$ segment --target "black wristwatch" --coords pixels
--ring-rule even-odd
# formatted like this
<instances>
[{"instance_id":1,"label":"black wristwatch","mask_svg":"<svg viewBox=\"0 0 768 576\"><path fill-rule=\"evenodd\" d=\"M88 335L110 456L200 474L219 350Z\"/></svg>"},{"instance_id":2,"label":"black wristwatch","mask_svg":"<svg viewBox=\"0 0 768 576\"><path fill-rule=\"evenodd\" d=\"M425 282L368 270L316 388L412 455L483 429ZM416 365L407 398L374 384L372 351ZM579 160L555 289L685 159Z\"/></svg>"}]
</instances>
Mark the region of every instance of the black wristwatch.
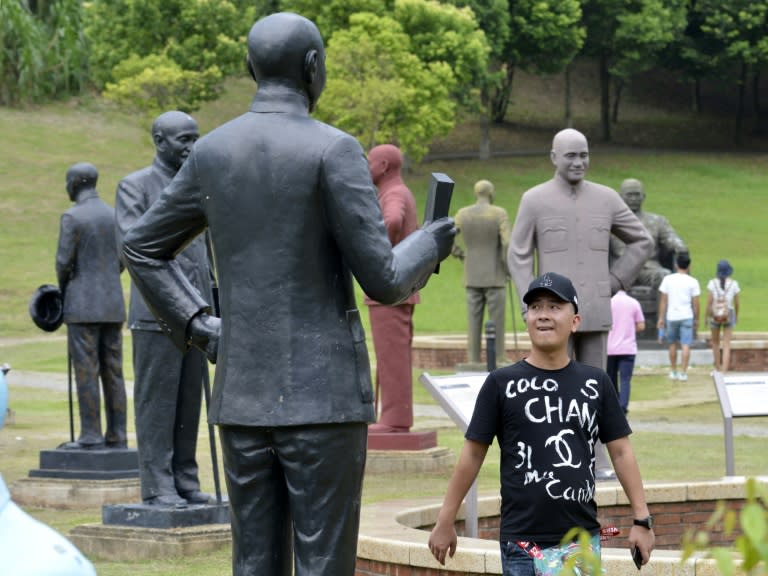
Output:
<instances>
[{"instance_id":1,"label":"black wristwatch","mask_svg":"<svg viewBox=\"0 0 768 576\"><path fill-rule=\"evenodd\" d=\"M642 519L636 519L638 518L633 519L633 524L637 526L641 526L649 530L653 529L654 524L654 520L652 514L647 517Z\"/></svg>"}]
</instances>

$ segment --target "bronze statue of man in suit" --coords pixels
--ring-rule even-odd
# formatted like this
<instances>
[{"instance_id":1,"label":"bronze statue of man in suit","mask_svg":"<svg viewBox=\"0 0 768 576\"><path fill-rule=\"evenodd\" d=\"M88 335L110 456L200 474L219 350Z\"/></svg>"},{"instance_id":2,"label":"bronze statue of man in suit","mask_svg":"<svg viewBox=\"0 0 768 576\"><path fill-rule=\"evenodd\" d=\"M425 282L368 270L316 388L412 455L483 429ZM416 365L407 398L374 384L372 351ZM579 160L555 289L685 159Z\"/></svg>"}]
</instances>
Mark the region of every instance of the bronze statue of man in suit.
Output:
<instances>
[{"instance_id":1,"label":"bronze statue of man in suit","mask_svg":"<svg viewBox=\"0 0 768 576\"><path fill-rule=\"evenodd\" d=\"M148 504L162 506L180 506L210 502L210 496L200 491L196 450L202 398L203 377L208 365L204 353L194 347L182 353L163 332L162 328L146 305L136 286L132 284L128 325L132 332L134 376L134 406L142 500ZM155 118L151 131L156 153L152 164L123 178L117 186L115 205L117 232L121 242L125 233L153 204L181 167L199 136L198 125L192 117L181 111L169 111ZM182 272L194 287L207 299L211 299L211 276L205 239L199 235L175 257Z\"/></svg>"},{"instance_id":2,"label":"bronze statue of man in suit","mask_svg":"<svg viewBox=\"0 0 768 576\"><path fill-rule=\"evenodd\" d=\"M653 249L653 242L645 228L614 189L584 179L590 162L587 138L575 129L565 129L555 134L550 158L555 168L554 178L530 189L523 194L510 238L508 257L509 269L519 294L525 294L530 283L538 273L555 272L571 278L579 297L579 311L582 317L580 328L572 337L573 352L577 360L605 370L607 362L607 334L612 325L610 299L619 289L628 289ZM604 450L598 449L597 478L614 476ZM615 260L609 259L611 233L626 244L625 252ZM521 302L522 311L526 310L525 303Z\"/></svg>"},{"instance_id":3,"label":"bronze statue of man in suit","mask_svg":"<svg viewBox=\"0 0 768 576\"><path fill-rule=\"evenodd\" d=\"M353 275L367 294L381 303L396 304L424 285L437 264L449 254L455 232L452 219L442 218L414 232L393 248L390 244L363 149L354 138L309 116L325 86L325 48L314 23L294 13L275 13L256 22L248 35L248 68L259 87L248 111L199 139L182 168L157 201L126 234L123 249L132 277L149 305L181 349L196 345L218 364L208 420L219 425L231 513L234 575L353 576L355 569L356 548L367 441L367 424L374 419L372 386L364 333L354 298ZM208 227L217 268L222 319L211 317L210 305L182 274L174 255Z\"/></svg>"},{"instance_id":4,"label":"bronze statue of man in suit","mask_svg":"<svg viewBox=\"0 0 768 576\"><path fill-rule=\"evenodd\" d=\"M495 324L495 356L497 364L505 361L505 320L506 284L509 274L506 261L509 232L509 222L506 210L493 204L495 188L489 180L479 180L474 186L476 204L460 208L455 217L457 232L467 250L462 250L458 242L454 246L453 253L464 262L464 282L466 293L468 328L468 362L480 363L482 329L484 309L488 310L488 318Z\"/></svg>"},{"instance_id":5,"label":"bronze statue of man in suit","mask_svg":"<svg viewBox=\"0 0 768 576\"><path fill-rule=\"evenodd\" d=\"M66 190L74 205L62 215L56 260L56 271L60 290L63 296L63 320L67 327L69 353L75 374L80 420L80 433L77 440L64 446L72 449L126 448L126 394L122 368L122 325L125 319L125 310L120 275L122 271L114 231L114 210L99 198L96 188L98 177L98 170L91 163L79 163L70 167L66 174ZM99 379L103 388L106 420L106 433L102 435Z\"/></svg>"}]
</instances>

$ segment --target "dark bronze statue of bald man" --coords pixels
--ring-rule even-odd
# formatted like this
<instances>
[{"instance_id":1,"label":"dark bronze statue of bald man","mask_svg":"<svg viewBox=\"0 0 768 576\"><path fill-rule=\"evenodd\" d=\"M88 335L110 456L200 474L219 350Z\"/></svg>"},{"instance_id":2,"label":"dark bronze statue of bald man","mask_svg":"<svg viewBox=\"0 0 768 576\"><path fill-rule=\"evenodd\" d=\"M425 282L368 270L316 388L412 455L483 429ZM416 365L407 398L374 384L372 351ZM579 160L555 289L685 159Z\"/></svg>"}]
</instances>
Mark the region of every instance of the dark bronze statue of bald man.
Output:
<instances>
[{"instance_id":1,"label":"dark bronze statue of bald man","mask_svg":"<svg viewBox=\"0 0 768 576\"><path fill-rule=\"evenodd\" d=\"M200 350L193 348L181 353L164 333L161 326L147 307L136 286L132 284L128 324L132 334L134 379L134 407L142 499L146 504L169 507L208 503L211 498L200 490L196 452L202 397L203 376L208 367L206 357ZM126 176L118 184L115 201L117 236L122 239L125 233L154 203L184 163L199 135L198 125L192 117L182 111L169 111L158 116L153 123L151 133L157 152L151 165ZM189 282L208 300L211 296L211 276L205 239L199 235L176 258L182 272Z\"/></svg>"},{"instance_id":2,"label":"dark bronze statue of bald man","mask_svg":"<svg viewBox=\"0 0 768 576\"><path fill-rule=\"evenodd\" d=\"M66 174L66 189L73 206L62 215L56 258L56 271L60 290L63 296L63 322L67 324L68 348L75 374L81 429L77 440L63 446L70 449L126 448L126 395L122 366L122 325L125 319L125 310L120 275L122 271L114 231L114 210L100 199L97 192L98 171L92 164L84 162L70 166ZM102 435L99 380L103 389L107 431Z\"/></svg>"},{"instance_id":3,"label":"dark bronze statue of bald man","mask_svg":"<svg viewBox=\"0 0 768 576\"><path fill-rule=\"evenodd\" d=\"M259 87L248 111L201 138L172 182L146 214L127 232L123 250L132 275L145 299L181 349L197 346L218 362L209 420L219 425L231 512L233 543L233 572L237 575L350 576L354 575L368 424L374 420L373 395L365 337L354 296L353 275L368 295L385 304L398 303L425 285L436 265L449 254L455 233L452 220L443 218L417 230L393 248L389 241L363 149L353 137L308 116L325 86L325 51L320 33L312 22L296 14L278 13L259 20L248 34L248 65ZM186 280L173 256L207 227L211 236L219 284L221 320L211 316L210 303Z\"/></svg>"}]
</instances>

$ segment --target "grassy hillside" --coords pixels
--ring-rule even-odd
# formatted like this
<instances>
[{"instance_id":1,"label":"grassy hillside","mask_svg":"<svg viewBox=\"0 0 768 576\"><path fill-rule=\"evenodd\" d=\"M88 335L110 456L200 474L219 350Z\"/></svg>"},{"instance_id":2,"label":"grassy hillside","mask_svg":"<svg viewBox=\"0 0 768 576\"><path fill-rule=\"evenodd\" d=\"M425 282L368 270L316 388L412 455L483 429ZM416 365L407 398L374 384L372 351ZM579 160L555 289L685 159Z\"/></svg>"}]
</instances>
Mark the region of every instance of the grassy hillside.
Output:
<instances>
[{"instance_id":1,"label":"grassy hillside","mask_svg":"<svg viewBox=\"0 0 768 576\"><path fill-rule=\"evenodd\" d=\"M59 104L28 110L0 109L0 129L5 136L0 142L0 261L2 265L0 320L0 337L42 335L28 318L27 300L38 285L55 281L54 261L59 215L70 205L63 186L66 168L76 161L91 161L100 169L99 191L110 204L119 178L151 161L153 150L146 125L141 120L102 106L98 101ZM768 324L768 313L763 313L759 304L768 294L765 279L768 275L768 257L762 249L768 239L761 202L765 189L766 157L760 153L690 153L631 149L626 147L604 147L593 140L590 179L615 187L626 177L637 177L646 183L646 210L664 213L691 248L694 274L702 283L713 274L716 261L727 256L735 266L735 276L744 287L741 330L764 330ZM545 151L554 129L537 127L520 129L521 134L538 133L527 148L539 151L533 155L498 158L488 161L432 161L413 166L407 180L422 207L430 172L445 172L457 182L452 209L472 202L472 184L479 178L491 179L497 187L497 202L514 217L521 193L530 186L552 176L552 168ZM466 325L460 262L451 259L423 292L423 303L417 308L416 327L419 332L463 331ZM246 109L253 88L247 80L232 83L226 96L195 114L204 132ZM495 137L517 131L513 125L495 130ZM459 128L456 135L471 133L471 123Z\"/></svg>"}]
</instances>

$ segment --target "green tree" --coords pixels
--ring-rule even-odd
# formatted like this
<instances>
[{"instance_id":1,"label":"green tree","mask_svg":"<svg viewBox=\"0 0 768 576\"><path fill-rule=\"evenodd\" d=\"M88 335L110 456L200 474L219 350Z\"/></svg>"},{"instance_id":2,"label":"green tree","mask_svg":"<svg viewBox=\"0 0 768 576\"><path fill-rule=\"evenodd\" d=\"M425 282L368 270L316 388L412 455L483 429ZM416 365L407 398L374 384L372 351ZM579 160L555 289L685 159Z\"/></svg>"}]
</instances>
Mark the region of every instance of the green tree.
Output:
<instances>
[{"instance_id":1,"label":"green tree","mask_svg":"<svg viewBox=\"0 0 768 576\"><path fill-rule=\"evenodd\" d=\"M211 66L200 72L185 70L169 57L161 55L151 55L143 58L132 56L117 65L113 72L116 82L108 82L103 93L104 97L123 107L139 111L149 120L166 110L177 109L188 112L196 110L203 101L212 100L220 95L220 85L223 75L216 65Z\"/></svg>"},{"instance_id":2,"label":"green tree","mask_svg":"<svg viewBox=\"0 0 768 576\"><path fill-rule=\"evenodd\" d=\"M280 10L296 12L313 21L318 27L326 43L329 43L336 31L346 29L350 26L349 19L353 14L364 12L380 15L390 15L394 7L394 0L329 0L322 2L315 0L280 0L279 5Z\"/></svg>"},{"instance_id":3,"label":"green tree","mask_svg":"<svg viewBox=\"0 0 768 576\"><path fill-rule=\"evenodd\" d=\"M611 140L610 89L612 77L625 81L633 74L653 66L660 51L682 34L686 24L685 0L586 0L583 5L583 18L588 32L584 48L586 53L598 60L600 83L602 140Z\"/></svg>"},{"instance_id":4,"label":"green tree","mask_svg":"<svg viewBox=\"0 0 768 576\"><path fill-rule=\"evenodd\" d=\"M165 106L189 109L198 105L201 100L215 97L220 91L212 83L221 81L225 76L244 72L245 37L256 16L256 6L241 0L119 0L102 0L87 4L85 30L91 46L91 64L93 78L98 88L108 87L109 97L122 103L139 102L135 97L146 90L158 96L151 102L164 102ZM136 64L155 57L161 57L164 63L162 72L136 68ZM160 97L156 89L163 76L173 82L173 86ZM179 100L166 100L172 94L178 94ZM118 72L120 64L127 61L129 65ZM133 71L133 78L125 75L125 69Z\"/></svg>"},{"instance_id":5,"label":"green tree","mask_svg":"<svg viewBox=\"0 0 768 576\"><path fill-rule=\"evenodd\" d=\"M87 56L84 39L81 34L80 5L79 0L61 0L30 4L21 0L1 0L0 5L0 104L15 105L78 92L84 84L87 67Z\"/></svg>"},{"instance_id":6,"label":"green tree","mask_svg":"<svg viewBox=\"0 0 768 576\"><path fill-rule=\"evenodd\" d=\"M738 93L735 127L735 141L739 141L741 135L744 115L746 88L750 73L758 77L760 67L768 62L768 0L731 0L728 4L709 0L698 0L697 9L701 15L701 32L722 49L711 55L713 67L739 70L736 82ZM759 123L760 112L757 88L758 82L754 82L755 89L756 117Z\"/></svg>"},{"instance_id":7,"label":"green tree","mask_svg":"<svg viewBox=\"0 0 768 576\"><path fill-rule=\"evenodd\" d=\"M317 113L318 117L355 135L366 149L380 143L396 143L413 161L422 158L434 137L448 133L454 124L456 104L449 96L456 84L456 78L449 66L443 62L424 63L412 51L412 40L396 20L367 13L359 13L351 16L349 28L335 31L328 45L328 80L325 92L319 103Z\"/></svg>"},{"instance_id":8,"label":"green tree","mask_svg":"<svg viewBox=\"0 0 768 576\"><path fill-rule=\"evenodd\" d=\"M494 107L494 121L502 122L510 99L513 75L516 68L539 74L551 74L559 72L570 63L585 41L585 30L581 23L582 11L578 0L561 0L557 2L542 2L538 0L510 0L510 39L505 52L506 73L507 77L497 98Z\"/></svg>"}]
</instances>

